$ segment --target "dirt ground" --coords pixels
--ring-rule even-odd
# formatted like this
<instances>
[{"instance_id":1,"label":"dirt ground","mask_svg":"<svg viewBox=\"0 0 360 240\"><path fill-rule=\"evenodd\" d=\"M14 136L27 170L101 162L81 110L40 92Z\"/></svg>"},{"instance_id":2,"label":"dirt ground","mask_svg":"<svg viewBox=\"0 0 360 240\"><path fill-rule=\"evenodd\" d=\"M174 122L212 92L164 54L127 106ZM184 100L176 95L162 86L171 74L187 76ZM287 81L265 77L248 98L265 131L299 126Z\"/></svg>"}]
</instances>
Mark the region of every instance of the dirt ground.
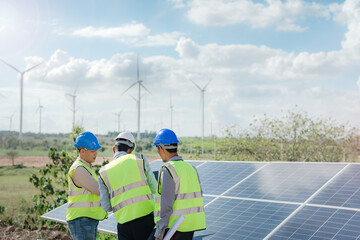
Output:
<instances>
[{"instance_id":1,"label":"dirt ground","mask_svg":"<svg viewBox=\"0 0 360 240\"><path fill-rule=\"evenodd\" d=\"M28 240L32 239L51 240L71 240L72 238L67 234L63 232L57 231L57 227L51 228L44 228L32 231L7 225L3 222L0 219L0 240Z\"/></svg>"},{"instance_id":2,"label":"dirt ground","mask_svg":"<svg viewBox=\"0 0 360 240\"><path fill-rule=\"evenodd\" d=\"M22 164L27 167L37 167L42 168L40 167L45 167L47 163L51 163L51 161L48 157L42 156L20 156L16 158L15 159L14 163L17 164ZM11 159L5 156L0 156L0 166L9 166L12 164ZM95 165L101 165L104 160L104 158L102 157L98 157L95 162ZM155 157L146 157L146 159L150 162L157 159L159 159ZM112 157L107 157L108 160L112 159L110 158Z\"/></svg>"}]
</instances>

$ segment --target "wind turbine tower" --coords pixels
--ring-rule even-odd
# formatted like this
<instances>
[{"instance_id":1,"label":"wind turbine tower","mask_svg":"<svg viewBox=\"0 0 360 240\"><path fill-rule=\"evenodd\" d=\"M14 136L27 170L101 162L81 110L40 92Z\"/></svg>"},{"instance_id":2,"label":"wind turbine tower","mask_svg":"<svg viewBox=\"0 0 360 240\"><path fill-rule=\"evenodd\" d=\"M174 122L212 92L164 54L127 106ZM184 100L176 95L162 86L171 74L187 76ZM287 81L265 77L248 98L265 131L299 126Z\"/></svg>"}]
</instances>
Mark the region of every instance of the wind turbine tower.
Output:
<instances>
[{"instance_id":1,"label":"wind turbine tower","mask_svg":"<svg viewBox=\"0 0 360 240\"><path fill-rule=\"evenodd\" d=\"M140 114L141 96L141 87L145 89L145 90L151 94L149 90L142 84L143 80L139 80L139 61L137 56L137 81L134 83L127 89L120 95L122 95L126 92L131 88L137 84L138 84L138 99L136 99L134 98L137 103L138 112L137 125L138 130L137 131L137 140L140 140Z\"/></svg>"},{"instance_id":2,"label":"wind turbine tower","mask_svg":"<svg viewBox=\"0 0 360 240\"><path fill-rule=\"evenodd\" d=\"M174 106L172 104L172 99L170 94L170 109L171 121L170 125L171 127L169 128L173 130L173 110Z\"/></svg>"},{"instance_id":3,"label":"wind turbine tower","mask_svg":"<svg viewBox=\"0 0 360 240\"><path fill-rule=\"evenodd\" d=\"M114 114L116 117L117 115L118 127L118 132L120 132L120 120L122 111L119 112Z\"/></svg>"},{"instance_id":4,"label":"wind turbine tower","mask_svg":"<svg viewBox=\"0 0 360 240\"><path fill-rule=\"evenodd\" d=\"M19 136L19 140L22 141L22 134L23 110L23 80L25 73L29 72L30 71L43 63L43 62L40 63L36 65L29 68L22 72L15 67L4 61L5 60L0 59L0 60L11 68L18 72L20 75L20 127Z\"/></svg>"},{"instance_id":5,"label":"wind turbine tower","mask_svg":"<svg viewBox=\"0 0 360 240\"><path fill-rule=\"evenodd\" d=\"M42 110L43 106L41 104L39 99L39 106L36 111L36 112L39 111L39 135L41 132L41 126L42 114Z\"/></svg>"},{"instance_id":6,"label":"wind turbine tower","mask_svg":"<svg viewBox=\"0 0 360 240\"><path fill-rule=\"evenodd\" d=\"M204 95L207 87L211 81L211 80L202 88L197 84L191 80L190 81L200 90L201 94L201 98L202 112L202 155L204 152Z\"/></svg>"},{"instance_id":7,"label":"wind turbine tower","mask_svg":"<svg viewBox=\"0 0 360 240\"><path fill-rule=\"evenodd\" d=\"M75 108L76 104L76 93L77 89L76 88L73 94L71 94L67 93L68 96L72 97L73 102L73 106L71 110L72 110L73 114L73 118L72 129L74 129L75 125L75 121L76 107Z\"/></svg>"},{"instance_id":8,"label":"wind turbine tower","mask_svg":"<svg viewBox=\"0 0 360 240\"><path fill-rule=\"evenodd\" d=\"M11 131L12 125L12 119L14 115L14 112L12 115L8 117L3 117L6 118L10 120L9 131Z\"/></svg>"}]
</instances>

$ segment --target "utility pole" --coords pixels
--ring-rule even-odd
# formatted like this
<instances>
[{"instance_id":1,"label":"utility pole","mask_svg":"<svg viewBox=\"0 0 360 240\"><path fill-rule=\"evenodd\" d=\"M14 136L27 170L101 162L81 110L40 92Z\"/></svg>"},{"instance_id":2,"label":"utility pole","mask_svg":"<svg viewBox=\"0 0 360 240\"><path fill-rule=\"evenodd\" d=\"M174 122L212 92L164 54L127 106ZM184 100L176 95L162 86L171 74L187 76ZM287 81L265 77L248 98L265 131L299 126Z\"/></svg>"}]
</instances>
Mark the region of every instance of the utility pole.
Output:
<instances>
[{"instance_id":1,"label":"utility pole","mask_svg":"<svg viewBox=\"0 0 360 240\"><path fill-rule=\"evenodd\" d=\"M74 129L75 125L75 121L76 107L75 108L76 104L76 93L77 89L75 89L73 94L66 93L68 94L65 94L71 97L72 97L73 106L72 108L73 116L72 129Z\"/></svg>"}]
</instances>

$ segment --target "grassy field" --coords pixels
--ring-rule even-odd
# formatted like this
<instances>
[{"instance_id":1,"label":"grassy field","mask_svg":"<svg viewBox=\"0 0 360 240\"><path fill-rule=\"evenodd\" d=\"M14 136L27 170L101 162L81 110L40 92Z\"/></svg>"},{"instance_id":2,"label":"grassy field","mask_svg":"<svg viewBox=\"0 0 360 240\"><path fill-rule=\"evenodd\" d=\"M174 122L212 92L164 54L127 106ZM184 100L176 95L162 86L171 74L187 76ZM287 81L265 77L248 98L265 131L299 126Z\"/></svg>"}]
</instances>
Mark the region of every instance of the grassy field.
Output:
<instances>
[{"instance_id":1,"label":"grassy field","mask_svg":"<svg viewBox=\"0 0 360 240\"><path fill-rule=\"evenodd\" d=\"M0 214L0 218L10 215L15 215L20 212L22 207L31 205L32 195L37 194L38 190L29 182L29 178L31 174L35 173L39 170L35 168L29 168L14 166L7 166L5 167L0 167L0 205L5 207L5 213Z\"/></svg>"}]
</instances>

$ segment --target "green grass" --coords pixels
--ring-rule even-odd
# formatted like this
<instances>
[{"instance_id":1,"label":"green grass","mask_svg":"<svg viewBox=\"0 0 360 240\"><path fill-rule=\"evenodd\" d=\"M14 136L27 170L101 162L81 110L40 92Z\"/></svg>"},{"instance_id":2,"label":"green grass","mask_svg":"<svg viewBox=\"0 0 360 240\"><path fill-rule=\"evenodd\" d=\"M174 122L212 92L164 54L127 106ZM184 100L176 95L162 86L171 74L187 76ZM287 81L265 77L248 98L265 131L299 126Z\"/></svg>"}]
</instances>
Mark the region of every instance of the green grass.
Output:
<instances>
[{"instance_id":1,"label":"green grass","mask_svg":"<svg viewBox=\"0 0 360 240\"><path fill-rule=\"evenodd\" d=\"M0 214L0 218L6 215L15 215L21 212L21 208L25 205L31 206L32 195L40 193L29 181L30 174L36 173L39 169L33 168L19 167L18 165L16 166L0 167L0 205L5 207L5 212L2 214Z\"/></svg>"}]
</instances>

